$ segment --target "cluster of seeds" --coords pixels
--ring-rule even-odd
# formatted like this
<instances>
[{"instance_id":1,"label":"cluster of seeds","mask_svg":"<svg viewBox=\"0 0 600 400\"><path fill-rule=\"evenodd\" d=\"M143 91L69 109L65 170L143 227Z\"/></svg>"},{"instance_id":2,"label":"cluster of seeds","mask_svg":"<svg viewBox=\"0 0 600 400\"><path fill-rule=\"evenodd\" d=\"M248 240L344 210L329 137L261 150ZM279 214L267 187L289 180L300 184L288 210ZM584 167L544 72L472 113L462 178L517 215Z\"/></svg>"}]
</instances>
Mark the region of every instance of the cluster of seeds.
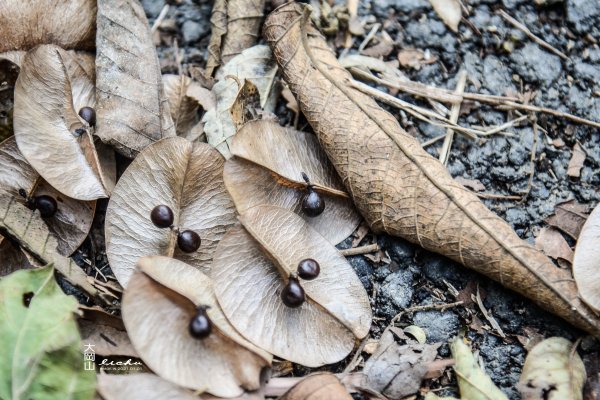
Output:
<instances>
[{"instance_id":1,"label":"cluster of seeds","mask_svg":"<svg viewBox=\"0 0 600 400\"><path fill-rule=\"evenodd\" d=\"M292 308L296 308L302 305L305 301L305 293L298 278L301 278L305 280L311 280L316 278L320 272L320 265L316 260L308 258L301 261L298 265L296 273L290 275L286 284L281 293L282 302L288 307Z\"/></svg>"},{"instance_id":2,"label":"cluster of seeds","mask_svg":"<svg viewBox=\"0 0 600 400\"><path fill-rule=\"evenodd\" d=\"M191 230L181 230L173 225L174 219L174 214L170 207L163 205L157 205L151 212L150 217L155 226L162 228L168 228L177 232L177 244L180 250L187 253L191 253L197 250L201 244L201 238L197 233Z\"/></svg>"}]
</instances>

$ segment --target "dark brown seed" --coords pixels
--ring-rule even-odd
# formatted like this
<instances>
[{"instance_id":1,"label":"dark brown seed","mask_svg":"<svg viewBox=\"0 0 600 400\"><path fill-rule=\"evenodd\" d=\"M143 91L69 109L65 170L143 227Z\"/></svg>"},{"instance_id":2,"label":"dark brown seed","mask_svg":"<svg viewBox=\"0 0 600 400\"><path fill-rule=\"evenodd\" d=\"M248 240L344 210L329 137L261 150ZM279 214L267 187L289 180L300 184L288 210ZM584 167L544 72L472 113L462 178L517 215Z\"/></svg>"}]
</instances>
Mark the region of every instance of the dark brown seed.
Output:
<instances>
[{"instance_id":1,"label":"dark brown seed","mask_svg":"<svg viewBox=\"0 0 600 400\"><path fill-rule=\"evenodd\" d=\"M287 307L294 308L300 307L304 303L305 299L305 294L304 290L297 279L293 277L290 277L287 284L283 289L281 293L281 297L282 301Z\"/></svg>"},{"instance_id":2,"label":"dark brown seed","mask_svg":"<svg viewBox=\"0 0 600 400\"><path fill-rule=\"evenodd\" d=\"M325 205L324 200L320 194L316 192L310 185L307 189L307 192L304 196L302 200L302 209L308 217L315 217L319 215L324 211Z\"/></svg>"},{"instance_id":3,"label":"dark brown seed","mask_svg":"<svg viewBox=\"0 0 600 400\"><path fill-rule=\"evenodd\" d=\"M34 201L35 209L39 210L40 214L43 218L49 218L54 216L57 210L57 203L55 199L47 195L35 196Z\"/></svg>"},{"instance_id":4,"label":"dark brown seed","mask_svg":"<svg viewBox=\"0 0 600 400\"><path fill-rule=\"evenodd\" d=\"M174 216L173 212L169 206L163 205L155 206L151 212L151 219L154 224L155 225L160 228L167 228L172 225L174 220Z\"/></svg>"},{"instance_id":5,"label":"dark brown seed","mask_svg":"<svg viewBox=\"0 0 600 400\"><path fill-rule=\"evenodd\" d=\"M177 240L178 247L184 252L189 253L196 251L200 247L201 239L199 235L195 232L191 230L186 230L179 233Z\"/></svg>"},{"instance_id":6,"label":"dark brown seed","mask_svg":"<svg viewBox=\"0 0 600 400\"><path fill-rule=\"evenodd\" d=\"M320 265L316 260L308 258L310 259L305 259L301 261L298 265L297 272L299 277L306 280L310 280L314 279L319 275L320 271Z\"/></svg>"},{"instance_id":7,"label":"dark brown seed","mask_svg":"<svg viewBox=\"0 0 600 400\"><path fill-rule=\"evenodd\" d=\"M87 107L82 107L79 111L79 116L87 122L90 126L94 127L96 123L96 114L94 109L86 106Z\"/></svg>"},{"instance_id":8,"label":"dark brown seed","mask_svg":"<svg viewBox=\"0 0 600 400\"><path fill-rule=\"evenodd\" d=\"M197 339L203 339L209 336L212 330L212 325L211 321L206 312L206 307L198 307L197 313L190 321L188 328L191 336Z\"/></svg>"}]
</instances>

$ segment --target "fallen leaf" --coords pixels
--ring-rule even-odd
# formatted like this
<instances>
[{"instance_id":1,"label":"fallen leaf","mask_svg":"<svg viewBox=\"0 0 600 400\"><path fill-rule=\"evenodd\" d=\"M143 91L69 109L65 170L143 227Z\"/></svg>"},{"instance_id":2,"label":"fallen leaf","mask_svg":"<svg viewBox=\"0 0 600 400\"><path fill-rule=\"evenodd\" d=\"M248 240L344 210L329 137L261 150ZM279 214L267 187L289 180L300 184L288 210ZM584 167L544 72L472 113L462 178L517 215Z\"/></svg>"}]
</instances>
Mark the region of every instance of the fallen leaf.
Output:
<instances>
[{"instance_id":1,"label":"fallen leaf","mask_svg":"<svg viewBox=\"0 0 600 400\"><path fill-rule=\"evenodd\" d=\"M336 376L330 373L317 373L306 377L303 379L281 397L280 400L329 400L333 399L340 400L350 400L353 398L347 391L344 386Z\"/></svg>"},{"instance_id":2,"label":"fallen leaf","mask_svg":"<svg viewBox=\"0 0 600 400\"><path fill-rule=\"evenodd\" d=\"M367 72L371 71L378 72L388 77L392 77L394 79L406 80L406 78L402 72L398 68L393 66L388 62L372 57L361 55L354 54L350 55L346 55L338 61L343 67L349 69L354 67L363 70Z\"/></svg>"},{"instance_id":3,"label":"fallen leaf","mask_svg":"<svg viewBox=\"0 0 600 400\"><path fill-rule=\"evenodd\" d=\"M424 65L435 63L437 61L437 57L434 56L419 49L412 49L409 48L401 50L398 54L398 58L400 65L406 68L412 68L418 71Z\"/></svg>"},{"instance_id":4,"label":"fallen leaf","mask_svg":"<svg viewBox=\"0 0 600 400\"><path fill-rule=\"evenodd\" d=\"M582 400L583 386L586 380L586 374L583 362L576 352L572 353L573 345L569 340L558 337L553 337L545 340L535 346L528 354L523 367L522 374L517 387L521 393L523 400L561 400L565 399L576 400Z\"/></svg>"},{"instance_id":5,"label":"fallen leaf","mask_svg":"<svg viewBox=\"0 0 600 400\"><path fill-rule=\"evenodd\" d=\"M210 393L222 397L233 397L241 395L245 389L254 390L260 387L260 371L271 362L239 343L247 343L234 329L223 314L215 298L210 279L196 269L180 261L165 257L146 257L139 260L140 270L134 273L124 294L122 308L124 322L132 342L142 360L161 377L181 386ZM205 339L196 339L189 334L188 326L198 306L210 306L206 311L212 323L213 332Z\"/></svg>"},{"instance_id":6,"label":"fallen leaf","mask_svg":"<svg viewBox=\"0 0 600 400\"><path fill-rule=\"evenodd\" d=\"M97 47L96 69L97 101L97 125L96 134L106 143L125 156L131 158L148 145L160 139L175 135L175 128L170 116L169 105L164 93L159 63L144 10L137 0L100 0L98 4L97 31L96 43Z\"/></svg>"},{"instance_id":7,"label":"fallen leaf","mask_svg":"<svg viewBox=\"0 0 600 400\"><path fill-rule=\"evenodd\" d=\"M401 345L396 342L392 329L387 329L381 337L378 348L366 363L363 372L365 376L362 387L379 393L390 399L400 399L417 392L421 386L421 382L429 370L428 365L437 357L437 350L440 344L431 345L414 343Z\"/></svg>"},{"instance_id":8,"label":"fallen leaf","mask_svg":"<svg viewBox=\"0 0 600 400\"><path fill-rule=\"evenodd\" d=\"M213 87L212 91L216 99L216 106L212 109L207 111L202 120L205 124L204 128L207 136L207 141L227 158L231 156L229 148L233 137L237 131L236 122L232 116L232 112L240 92L244 87L247 80L256 86L260 97L261 108L264 108L272 96L272 91L277 70L277 66L268 47L263 45L259 45L245 50L226 64L223 68L219 70L218 81Z\"/></svg>"},{"instance_id":9,"label":"fallen leaf","mask_svg":"<svg viewBox=\"0 0 600 400\"><path fill-rule=\"evenodd\" d=\"M162 400L166 399L173 400L202 400L202 397L197 396L189 390L176 385L153 374L147 373L123 374L107 374L103 373L98 375L98 391L104 400Z\"/></svg>"},{"instance_id":10,"label":"fallen leaf","mask_svg":"<svg viewBox=\"0 0 600 400\"><path fill-rule=\"evenodd\" d=\"M269 206L257 206L248 210L239 218L244 227L237 225L229 230L218 245L210 272L215 284L216 295L225 314L236 329L251 342L277 356L307 366L314 367L339 361L348 355L354 346L355 338L363 338L368 333L371 322L371 311L368 298L363 286L346 259L324 238L300 217L285 209ZM308 299L299 308L291 308L284 305L279 295L291 274L296 272L298 263L305 258L314 258L320 265L320 273L317 279L300 282Z\"/></svg>"},{"instance_id":11,"label":"fallen leaf","mask_svg":"<svg viewBox=\"0 0 600 400\"><path fill-rule=\"evenodd\" d=\"M600 336L600 319L582 303L568 271L559 269L543 254L520 239L508 224L486 208L474 194L455 182L441 163L425 152L416 139L405 132L394 117L384 110L369 96L350 87L351 77L338 62L323 37L309 23L311 17L303 4L288 3L267 16L264 33L282 70L282 75L299 101L300 107L315 131L322 145L353 198L355 204L374 232L402 237L431 251L437 252L478 271L528 297L544 308L591 333Z\"/></svg>"},{"instance_id":12,"label":"fallen leaf","mask_svg":"<svg viewBox=\"0 0 600 400\"><path fill-rule=\"evenodd\" d=\"M13 134L12 121L12 117L14 101L14 86L20 69L18 57L12 57L23 52L0 53L0 137L0 141L2 141Z\"/></svg>"},{"instance_id":13,"label":"fallen leaf","mask_svg":"<svg viewBox=\"0 0 600 400\"><path fill-rule=\"evenodd\" d=\"M257 205L273 205L288 209L297 213L312 227L335 245L350 235L358 225L361 218L354 208L350 199L345 196L343 184L314 135L279 126L276 122L268 120L257 120L245 124L235 137L230 150L235 157L226 162L224 172L225 184L240 214ZM302 199L306 192L306 183L301 176L304 171L325 200L325 211L320 215L312 218L305 215L301 207Z\"/></svg>"},{"instance_id":14,"label":"fallen leaf","mask_svg":"<svg viewBox=\"0 0 600 400\"><path fill-rule=\"evenodd\" d=\"M565 202L557 204L554 211L554 214L544 220L545 222L550 225L557 228L577 241L581 230L589 214L589 209L588 205L581 204L574 200L570 200Z\"/></svg>"},{"instance_id":15,"label":"fallen leaf","mask_svg":"<svg viewBox=\"0 0 600 400\"><path fill-rule=\"evenodd\" d=\"M41 44L54 44L67 49L94 49L96 8L96 0L80 0L40 3L35 1L3 0L0 4L0 52L15 50L27 50Z\"/></svg>"},{"instance_id":16,"label":"fallen leaf","mask_svg":"<svg viewBox=\"0 0 600 400\"><path fill-rule=\"evenodd\" d=\"M462 399L477 400L508 400L507 396L499 389L496 387L490 378L482 369L478 364L469 347L460 338L456 338L450 342L450 347L455 363L454 367L457 378L461 396Z\"/></svg>"},{"instance_id":17,"label":"fallen leaf","mask_svg":"<svg viewBox=\"0 0 600 400\"><path fill-rule=\"evenodd\" d=\"M600 238L600 207L596 207L589 216L583 227L575 248L573 260L573 273L580 295L584 302L596 311L600 313L600 247L598 246Z\"/></svg>"},{"instance_id":18,"label":"fallen leaf","mask_svg":"<svg viewBox=\"0 0 600 400\"><path fill-rule=\"evenodd\" d=\"M80 343L85 344L90 343L94 345L94 352L99 355L104 356L123 356L138 357L137 353L133 347L126 332L121 318L115 316L107 313L99 308L82 308L83 316L78 319L78 324L82 339Z\"/></svg>"},{"instance_id":19,"label":"fallen leaf","mask_svg":"<svg viewBox=\"0 0 600 400\"><path fill-rule=\"evenodd\" d=\"M79 348L80 339L73 315L77 309L77 302L75 298L64 294L54 279L54 269L49 266L44 268L18 271L0 280L0 353L4 359L0 366L0 397L4 399L32 399L55 398L92 399L94 394L95 372L83 370L83 358Z\"/></svg>"},{"instance_id":20,"label":"fallen leaf","mask_svg":"<svg viewBox=\"0 0 600 400\"><path fill-rule=\"evenodd\" d=\"M408 326L403 329L404 333L405 333L416 340L417 342L421 344L425 344L427 340L425 331L420 327L415 325L411 325L409 326Z\"/></svg>"},{"instance_id":21,"label":"fallen leaf","mask_svg":"<svg viewBox=\"0 0 600 400\"><path fill-rule=\"evenodd\" d=\"M265 0L215 0L210 20L211 24L211 37L208 49L208 58L206 70L206 76L213 76L215 69L222 65L227 64L230 60L255 44L259 35L260 24L264 15L263 11L265 4Z\"/></svg>"},{"instance_id":22,"label":"fallen leaf","mask_svg":"<svg viewBox=\"0 0 600 400\"><path fill-rule=\"evenodd\" d=\"M366 56L373 57L386 57L391 54L394 49L394 44L392 40L385 38L381 38L377 44L365 49L360 53Z\"/></svg>"},{"instance_id":23,"label":"fallen leaf","mask_svg":"<svg viewBox=\"0 0 600 400\"><path fill-rule=\"evenodd\" d=\"M573 151L572 156L568 164L567 173L569 177L579 178L581 173L581 169L582 169L587 156L585 151L581 145L577 142L573 147Z\"/></svg>"},{"instance_id":24,"label":"fallen leaf","mask_svg":"<svg viewBox=\"0 0 600 400\"><path fill-rule=\"evenodd\" d=\"M112 269L122 286L126 287L139 256L164 255L177 258L203 271L207 271L217 244L227 230L235 221L235 209L223 182L223 170L224 160L218 152L205 143L191 143L185 139L177 137L164 139L149 146L137 156L120 178L108 205L105 230L107 255ZM201 245L197 251L190 253L183 252L176 245L177 233L172 229L155 227L150 218L151 209L159 205L167 205L174 213L174 225L183 230L193 230L201 237Z\"/></svg>"},{"instance_id":25,"label":"fallen leaf","mask_svg":"<svg viewBox=\"0 0 600 400\"><path fill-rule=\"evenodd\" d=\"M461 5L459 0L430 0L430 2L435 11L443 22L454 32L458 32L458 28L460 21L462 17L462 10Z\"/></svg>"},{"instance_id":26,"label":"fallen leaf","mask_svg":"<svg viewBox=\"0 0 600 400\"><path fill-rule=\"evenodd\" d=\"M475 179L467 179L459 176L459 177L454 178L456 182L476 192L484 191L486 188L479 180Z\"/></svg>"},{"instance_id":27,"label":"fallen leaf","mask_svg":"<svg viewBox=\"0 0 600 400\"><path fill-rule=\"evenodd\" d=\"M80 200L93 200L108 196L114 184L103 171L94 144L89 125L77 113L84 106L95 107L94 85L85 72L71 55L58 47L50 45L41 45L26 54L15 87L14 127L16 140L20 151L33 168L54 188L69 197Z\"/></svg>"},{"instance_id":28,"label":"fallen leaf","mask_svg":"<svg viewBox=\"0 0 600 400\"><path fill-rule=\"evenodd\" d=\"M21 215L31 214L31 218L35 218L45 224L58 243L57 251L64 256L69 256L80 246L87 236L92 224L96 205L96 201L83 201L75 200L61 194L44 181L36 171L27 162L18 148L14 136L0 143L0 195L12 199L9 206L21 208ZM26 205L26 199L21 196L19 190L23 190L29 196L48 195L57 201L57 212L52 218L42 218L38 212L29 209ZM0 213L8 211L0 208Z\"/></svg>"},{"instance_id":29,"label":"fallen leaf","mask_svg":"<svg viewBox=\"0 0 600 400\"><path fill-rule=\"evenodd\" d=\"M286 107L297 115L300 113L299 105L298 105L297 101L292 93L289 88L290 87L285 86L282 91L281 94L284 99L285 99L286 103Z\"/></svg>"},{"instance_id":30,"label":"fallen leaf","mask_svg":"<svg viewBox=\"0 0 600 400\"><path fill-rule=\"evenodd\" d=\"M16 270L35 268L31 264L26 256L16 243L0 235L0 259L3 261L0 264L0 277L8 275Z\"/></svg>"},{"instance_id":31,"label":"fallen leaf","mask_svg":"<svg viewBox=\"0 0 600 400\"><path fill-rule=\"evenodd\" d=\"M548 256L554 259L562 259L571 262L573 261L573 251L560 232L554 228L548 227L543 227L535 240L535 246Z\"/></svg>"}]
</instances>

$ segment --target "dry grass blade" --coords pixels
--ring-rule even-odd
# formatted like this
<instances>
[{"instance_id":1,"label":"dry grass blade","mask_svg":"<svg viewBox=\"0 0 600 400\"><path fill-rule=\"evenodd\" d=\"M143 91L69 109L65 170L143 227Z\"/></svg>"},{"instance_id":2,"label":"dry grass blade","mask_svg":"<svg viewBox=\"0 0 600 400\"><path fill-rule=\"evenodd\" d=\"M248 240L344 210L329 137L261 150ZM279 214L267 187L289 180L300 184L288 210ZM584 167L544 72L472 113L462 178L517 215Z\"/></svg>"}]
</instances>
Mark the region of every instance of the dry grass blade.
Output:
<instances>
[{"instance_id":1,"label":"dry grass blade","mask_svg":"<svg viewBox=\"0 0 600 400\"><path fill-rule=\"evenodd\" d=\"M283 76L298 100L302 110L318 135L321 143L352 195L356 205L374 231L402 237L425 248L445 255L500 282L535 301L539 305L595 335L600 337L600 319L578 297L577 289L568 271L560 270L543 254L519 238L508 224L484 206L474 194L453 180L441 163L424 151L416 140L402 129L394 117L379 107L373 99L347 86L352 77L339 63L321 35L310 24L310 14L305 6L291 3L280 7L267 18L264 33L282 70Z\"/></svg>"}]
</instances>

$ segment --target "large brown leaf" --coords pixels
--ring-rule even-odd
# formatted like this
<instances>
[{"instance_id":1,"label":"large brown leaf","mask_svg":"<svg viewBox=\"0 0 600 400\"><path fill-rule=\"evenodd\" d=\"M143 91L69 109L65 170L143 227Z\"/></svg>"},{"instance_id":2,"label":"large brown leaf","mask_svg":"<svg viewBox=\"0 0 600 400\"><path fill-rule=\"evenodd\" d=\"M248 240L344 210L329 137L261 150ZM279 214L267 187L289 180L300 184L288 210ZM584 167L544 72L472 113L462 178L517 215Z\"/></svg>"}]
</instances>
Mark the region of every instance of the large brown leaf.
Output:
<instances>
[{"instance_id":1,"label":"large brown leaf","mask_svg":"<svg viewBox=\"0 0 600 400\"><path fill-rule=\"evenodd\" d=\"M257 206L247 211L240 219L244 227L237 225L230 229L218 246L211 269L216 295L225 314L236 329L251 342L279 357L313 367L335 362L344 358L353 349L355 338L363 338L368 333L371 322L371 310L366 292L349 264L330 243L295 214L285 209L269 206ZM282 303L280 293L291 273L295 273L299 262L307 258L313 258L320 264L321 274L314 280L301 282L308 300L298 308L289 308Z\"/></svg>"},{"instance_id":2,"label":"large brown leaf","mask_svg":"<svg viewBox=\"0 0 600 400\"><path fill-rule=\"evenodd\" d=\"M225 184L240 214L244 214L248 209L258 205L274 205L294 211L298 214L312 227L320 233L332 243L336 244L348 237L360 223L361 217L355 210L351 201L345 193L342 182L317 141L316 136L289 128L284 128L271 120L257 120L245 124L233 140L231 151L235 157L226 162L224 173ZM307 217L301 209L302 198L306 192L306 183L301 176L302 172L306 173L323 196L326 204L324 212L317 217Z\"/></svg>"},{"instance_id":3,"label":"large brown leaf","mask_svg":"<svg viewBox=\"0 0 600 400\"><path fill-rule=\"evenodd\" d=\"M96 6L96 1L92 0L23 1L19 0L0 0L0 52L15 50L28 50L40 44L54 44L67 49L94 49Z\"/></svg>"},{"instance_id":4,"label":"large brown leaf","mask_svg":"<svg viewBox=\"0 0 600 400\"><path fill-rule=\"evenodd\" d=\"M172 400L202 400L202 398L195 395L190 391L176 385L153 374L148 373L126 374L107 374L103 373L98 375L98 391L104 400L163 400L167 399Z\"/></svg>"},{"instance_id":5,"label":"large brown leaf","mask_svg":"<svg viewBox=\"0 0 600 400\"><path fill-rule=\"evenodd\" d=\"M307 377L302 380L280 398L280 400L329 400L333 399L340 400L349 400L353 398L347 391L344 386L335 375L328 373L318 373Z\"/></svg>"},{"instance_id":6,"label":"large brown leaf","mask_svg":"<svg viewBox=\"0 0 600 400\"><path fill-rule=\"evenodd\" d=\"M0 196L6 196L15 200L14 207L23 207L23 213L31 213L32 217L40 220L47 225L51 233L58 241L58 251L65 256L72 254L81 244L87 236L92 224L96 205L96 201L81 201L70 198L57 191L41 178L39 174L29 165L19 150L13 136L0 144ZM25 204L25 200L18 192L22 189L30 196L47 195L55 199L58 205L56 214L50 218L41 218L38 212L29 210ZM7 210L0 210L1 213Z\"/></svg>"},{"instance_id":7,"label":"large brown leaf","mask_svg":"<svg viewBox=\"0 0 600 400\"><path fill-rule=\"evenodd\" d=\"M27 53L23 61L15 89L14 131L19 149L30 164L49 184L62 193L72 198L82 200L94 200L98 198L107 197L114 184L108 175L104 173L94 145L90 127L78 115L79 109L84 106L94 107L94 87L90 78L72 55L53 45L42 45Z\"/></svg>"},{"instance_id":8,"label":"large brown leaf","mask_svg":"<svg viewBox=\"0 0 600 400\"><path fill-rule=\"evenodd\" d=\"M393 116L378 106L372 98L347 86L352 77L339 63L323 37L311 26L308 9L298 3L289 3L280 7L266 19L264 33L283 72L283 76L318 136L319 140L352 196L356 205L374 231L402 237L425 248L445 255L498 281L535 301L539 305L595 335L600 337L600 320L577 296L577 289L568 271L557 269L548 258L518 237L508 224L484 206L473 193L454 181L442 164L423 150L418 141L403 130Z\"/></svg>"},{"instance_id":9,"label":"large brown leaf","mask_svg":"<svg viewBox=\"0 0 600 400\"><path fill-rule=\"evenodd\" d=\"M600 207L597 206L592 212L584 224L578 239L573 260L573 273L581 298L591 307L600 313L600 249L599 245L600 241Z\"/></svg>"},{"instance_id":10,"label":"large brown leaf","mask_svg":"<svg viewBox=\"0 0 600 400\"><path fill-rule=\"evenodd\" d=\"M239 344L242 337L232 338L228 334L235 331L220 310L211 288L210 280L198 270L179 261L165 257L148 257L140 259L140 270L133 275L123 296L123 319L132 342L144 362L162 377L181 386L206 392L223 397L234 397L242 394L245 390L257 390L260 386L260 371L270 362ZM206 338L201 340L193 338L188 331L188 324L200 305L210 306L207 312L213 324L213 332ZM193 293L193 298L186 297L183 293ZM185 290L175 291L171 284ZM168 285L163 285L164 280Z\"/></svg>"},{"instance_id":11,"label":"large brown leaf","mask_svg":"<svg viewBox=\"0 0 600 400\"><path fill-rule=\"evenodd\" d=\"M170 115L168 102L164 94L160 69L157 56L144 10L137 0L99 0L98 5L96 46L97 46L96 68L97 102L97 134L104 142L114 146L119 153L132 158L146 146L159 139L175 135L175 128Z\"/></svg>"},{"instance_id":12,"label":"large brown leaf","mask_svg":"<svg viewBox=\"0 0 600 400\"><path fill-rule=\"evenodd\" d=\"M176 137L162 140L148 147L138 155L119 180L108 205L105 230L108 257L112 268L120 283L125 287L134 270L138 258L143 256L160 255L172 256L206 272L215 248L229 226L235 222L235 211L233 203L226 190L222 179L224 158L209 145L202 143L192 143L182 138ZM169 206L175 214L174 224L182 229L190 229L199 234L202 242L200 248L192 253L184 253L176 247L176 233L168 228L162 229L153 225L150 218L151 209L162 204Z\"/></svg>"}]
</instances>

